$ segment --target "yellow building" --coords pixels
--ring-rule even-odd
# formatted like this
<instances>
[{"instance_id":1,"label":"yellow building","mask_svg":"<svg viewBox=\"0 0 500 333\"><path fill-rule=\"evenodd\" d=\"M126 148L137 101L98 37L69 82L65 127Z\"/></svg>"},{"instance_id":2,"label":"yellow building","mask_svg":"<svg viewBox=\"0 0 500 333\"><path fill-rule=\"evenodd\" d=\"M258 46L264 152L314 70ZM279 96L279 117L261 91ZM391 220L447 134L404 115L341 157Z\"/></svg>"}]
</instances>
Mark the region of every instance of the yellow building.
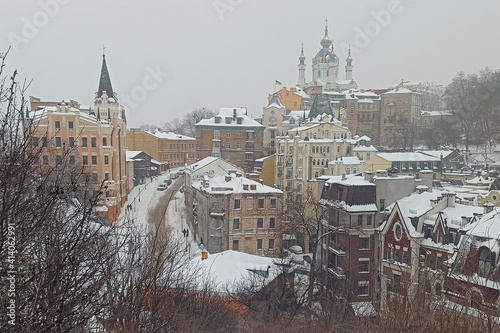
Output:
<instances>
[{"instance_id":1,"label":"yellow building","mask_svg":"<svg viewBox=\"0 0 500 333\"><path fill-rule=\"evenodd\" d=\"M175 133L166 131L143 131L139 129L131 129L127 131L126 140L126 144L129 150L143 151L152 156L152 158L160 162L170 162L170 167L180 167L186 164L191 164L195 162L196 140L197 139Z\"/></svg>"},{"instance_id":2,"label":"yellow building","mask_svg":"<svg viewBox=\"0 0 500 333\"><path fill-rule=\"evenodd\" d=\"M270 103L274 95L278 95L283 106L290 110L294 111L303 110L310 107L310 99L308 95L304 91L299 88L293 87L288 90L285 86L283 88L273 94L269 94L268 98L268 102Z\"/></svg>"},{"instance_id":3,"label":"yellow building","mask_svg":"<svg viewBox=\"0 0 500 333\"><path fill-rule=\"evenodd\" d=\"M121 208L126 201L129 188L127 181L128 176L126 166L125 141L126 121L124 108L118 102L117 94L113 92L105 59L103 55L103 60L99 88L95 96L94 108L82 108L76 101L64 102L45 102L30 96L31 111L29 115L29 121L36 127L32 138L34 146L42 147L41 160L36 162L42 167L56 167L63 159L70 165L83 166L95 188L99 189L103 181L107 188L104 194L100 199L100 212L106 212L110 224L118 218Z\"/></svg>"},{"instance_id":4,"label":"yellow building","mask_svg":"<svg viewBox=\"0 0 500 333\"><path fill-rule=\"evenodd\" d=\"M254 180L258 181L262 180L263 184L271 187L275 187L275 180L274 176L275 172L275 165L276 155L274 154L269 156L258 159L255 162L253 174L255 174L255 178L253 178L250 173L247 177Z\"/></svg>"}]
</instances>

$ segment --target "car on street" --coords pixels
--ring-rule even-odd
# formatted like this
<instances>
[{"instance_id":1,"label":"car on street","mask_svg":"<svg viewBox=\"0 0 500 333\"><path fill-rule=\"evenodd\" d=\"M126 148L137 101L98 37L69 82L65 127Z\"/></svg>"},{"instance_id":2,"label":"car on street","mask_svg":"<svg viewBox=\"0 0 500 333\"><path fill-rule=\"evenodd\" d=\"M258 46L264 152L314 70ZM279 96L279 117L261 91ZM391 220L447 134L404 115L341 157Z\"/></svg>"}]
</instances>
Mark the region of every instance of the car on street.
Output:
<instances>
[{"instance_id":1,"label":"car on street","mask_svg":"<svg viewBox=\"0 0 500 333\"><path fill-rule=\"evenodd\" d=\"M179 169L181 170L178 170L177 174L179 175L183 175L185 172L185 170L183 169Z\"/></svg>"},{"instance_id":2,"label":"car on street","mask_svg":"<svg viewBox=\"0 0 500 333\"><path fill-rule=\"evenodd\" d=\"M157 188L158 191L163 191L167 189L168 185L164 183L160 184L159 184Z\"/></svg>"},{"instance_id":3,"label":"car on street","mask_svg":"<svg viewBox=\"0 0 500 333\"><path fill-rule=\"evenodd\" d=\"M171 173L170 174L170 179L176 179L180 176L176 173L175 172Z\"/></svg>"},{"instance_id":4,"label":"car on street","mask_svg":"<svg viewBox=\"0 0 500 333\"><path fill-rule=\"evenodd\" d=\"M172 180L170 179L165 179L164 182L165 183L168 185L171 185L172 184Z\"/></svg>"}]
</instances>

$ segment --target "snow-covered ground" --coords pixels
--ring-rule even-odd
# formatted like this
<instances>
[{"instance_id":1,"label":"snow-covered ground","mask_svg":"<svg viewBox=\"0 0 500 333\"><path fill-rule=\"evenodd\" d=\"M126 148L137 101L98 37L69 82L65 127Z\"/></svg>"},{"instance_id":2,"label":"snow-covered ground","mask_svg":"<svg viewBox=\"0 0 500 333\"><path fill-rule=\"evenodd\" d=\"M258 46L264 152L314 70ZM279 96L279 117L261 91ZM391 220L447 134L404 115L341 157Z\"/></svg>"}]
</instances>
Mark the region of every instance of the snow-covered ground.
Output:
<instances>
[{"instance_id":1,"label":"snow-covered ground","mask_svg":"<svg viewBox=\"0 0 500 333\"><path fill-rule=\"evenodd\" d=\"M133 188L129 195L127 200L118 219L117 225L120 226L126 222L128 217L132 218L134 226L141 230L147 231L148 225L148 212L157 205L165 192L157 190L158 185L171 177L168 171L163 174L156 177L146 179L146 184L141 184ZM172 235L181 240L188 250L187 253L191 257L199 252L198 245L193 240L193 233L190 225L187 225L186 213L184 201L184 193L177 191L173 199L168 206L167 211L166 226L172 228ZM183 229L189 229L188 236L184 238ZM180 168L174 168L170 172L177 172ZM127 210L128 205L132 205L132 210ZM174 181L182 181L178 179Z\"/></svg>"}]
</instances>

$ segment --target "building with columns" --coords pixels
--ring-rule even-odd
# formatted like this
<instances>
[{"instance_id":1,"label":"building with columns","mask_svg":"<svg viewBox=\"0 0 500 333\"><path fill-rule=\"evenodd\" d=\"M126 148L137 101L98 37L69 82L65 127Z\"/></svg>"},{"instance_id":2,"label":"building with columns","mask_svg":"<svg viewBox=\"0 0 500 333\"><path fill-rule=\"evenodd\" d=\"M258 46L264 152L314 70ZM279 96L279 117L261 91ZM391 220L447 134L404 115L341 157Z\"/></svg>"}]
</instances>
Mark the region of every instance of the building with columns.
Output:
<instances>
[{"instance_id":1,"label":"building with columns","mask_svg":"<svg viewBox=\"0 0 500 333\"><path fill-rule=\"evenodd\" d=\"M98 90L95 95L93 108L89 106L85 107L74 101L66 102L46 102L34 97L30 97L30 104L29 121L37 125L33 138L35 144L42 148L42 159L38 162L41 167L54 167L64 160L71 166L83 166L96 190L100 189L102 181L106 187L99 203L102 207L98 210L108 217L110 224L118 218L120 211L126 200L129 189L127 183L128 174L126 170L125 135L127 128L125 109L119 104L117 94L113 91L105 57L103 54L102 66Z\"/></svg>"}]
</instances>

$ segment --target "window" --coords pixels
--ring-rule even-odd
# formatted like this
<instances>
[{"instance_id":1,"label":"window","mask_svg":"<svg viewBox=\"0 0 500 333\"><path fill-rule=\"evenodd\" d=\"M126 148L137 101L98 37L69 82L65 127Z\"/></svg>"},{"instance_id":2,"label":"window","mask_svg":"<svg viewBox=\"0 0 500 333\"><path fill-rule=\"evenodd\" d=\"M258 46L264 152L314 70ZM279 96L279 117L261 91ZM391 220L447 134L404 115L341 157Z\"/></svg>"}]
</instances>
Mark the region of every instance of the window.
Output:
<instances>
[{"instance_id":1,"label":"window","mask_svg":"<svg viewBox=\"0 0 500 333\"><path fill-rule=\"evenodd\" d=\"M91 147L95 148L96 146L96 137L91 137Z\"/></svg>"},{"instance_id":2,"label":"window","mask_svg":"<svg viewBox=\"0 0 500 333\"><path fill-rule=\"evenodd\" d=\"M109 172L105 172L105 181L108 181L109 179Z\"/></svg>"},{"instance_id":3,"label":"window","mask_svg":"<svg viewBox=\"0 0 500 333\"><path fill-rule=\"evenodd\" d=\"M234 206L233 206L235 210L237 209L241 209L241 203L240 199L234 199Z\"/></svg>"},{"instance_id":4,"label":"window","mask_svg":"<svg viewBox=\"0 0 500 333\"><path fill-rule=\"evenodd\" d=\"M276 209L276 198L271 198L270 201L270 208L272 209Z\"/></svg>"},{"instance_id":5,"label":"window","mask_svg":"<svg viewBox=\"0 0 500 333\"><path fill-rule=\"evenodd\" d=\"M369 249L370 247L370 239L366 237L362 238L360 238L360 247L358 248L363 249Z\"/></svg>"},{"instance_id":6,"label":"window","mask_svg":"<svg viewBox=\"0 0 500 333\"><path fill-rule=\"evenodd\" d=\"M367 225L371 226L372 224L372 217L373 216L369 215L367 217Z\"/></svg>"},{"instance_id":7,"label":"window","mask_svg":"<svg viewBox=\"0 0 500 333\"><path fill-rule=\"evenodd\" d=\"M242 136L242 132L238 131L237 134L237 138L241 138Z\"/></svg>"},{"instance_id":8,"label":"window","mask_svg":"<svg viewBox=\"0 0 500 333\"><path fill-rule=\"evenodd\" d=\"M368 296L369 294L369 282L367 281L361 281L359 282L358 283L358 296Z\"/></svg>"},{"instance_id":9,"label":"window","mask_svg":"<svg viewBox=\"0 0 500 333\"><path fill-rule=\"evenodd\" d=\"M92 158L92 165L95 165L93 166L97 165L97 157L98 156L94 155L90 158Z\"/></svg>"},{"instance_id":10,"label":"window","mask_svg":"<svg viewBox=\"0 0 500 333\"><path fill-rule=\"evenodd\" d=\"M264 200L266 199L262 198L259 198L258 201L258 208L260 209L264 209Z\"/></svg>"},{"instance_id":11,"label":"window","mask_svg":"<svg viewBox=\"0 0 500 333\"><path fill-rule=\"evenodd\" d=\"M231 147L230 148L230 143L226 143L225 145L226 149L230 149Z\"/></svg>"},{"instance_id":12,"label":"window","mask_svg":"<svg viewBox=\"0 0 500 333\"><path fill-rule=\"evenodd\" d=\"M237 149L241 149L242 146L241 143L237 143Z\"/></svg>"},{"instance_id":13,"label":"window","mask_svg":"<svg viewBox=\"0 0 500 333\"><path fill-rule=\"evenodd\" d=\"M92 175L92 180L93 182L97 182L98 180L98 176L97 172L93 172Z\"/></svg>"},{"instance_id":14,"label":"window","mask_svg":"<svg viewBox=\"0 0 500 333\"><path fill-rule=\"evenodd\" d=\"M43 165L47 165L49 164L48 161L48 155L43 155Z\"/></svg>"},{"instance_id":15,"label":"window","mask_svg":"<svg viewBox=\"0 0 500 333\"><path fill-rule=\"evenodd\" d=\"M242 124L243 118L239 117L237 119L237 124Z\"/></svg>"},{"instance_id":16,"label":"window","mask_svg":"<svg viewBox=\"0 0 500 333\"><path fill-rule=\"evenodd\" d=\"M257 239L257 250L262 250L262 239Z\"/></svg>"},{"instance_id":17,"label":"window","mask_svg":"<svg viewBox=\"0 0 500 333\"><path fill-rule=\"evenodd\" d=\"M74 125L73 121L69 121L68 124L68 128L69 130L73 130L74 129Z\"/></svg>"},{"instance_id":18,"label":"window","mask_svg":"<svg viewBox=\"0 0 500 333\"><path fill-rule=\"evenodd\" d=\"M230 154L226 154L226 158L224 158L228 161L230 161Z\"/></svg>"},{"instance_id":19,"label":"window","mask_svg":"<svg viewBox=\"0 0 500 333\"><path fill-rule=\"evenodd\" d=\"M263 228L263 218L257 218L257 228Z\"/></svg>"},{"instance_id":20,"label":"window","mask_svg":"<svg viewBox=\"0 0 500 333\"><path fill-rule=\"evenodd\" d=\"M409 264L408 249L405 249L404 247L403 252L402 263L404 263Z\"/></svg>"},{"instance_id":21,"label":"window","mask_svg":"<svg viewBox=\"0 0 500 333\"><path fill-rule=\"evenodd\" d=\"M71 165L75 165L75 157L74 155L70 155L69 158L69 164Z\"/></svg>"},{"instance_id":22,"label":"window","mask_svg":"<svg viewBox=\"0 0 500 333\"><path fill-rule=\"evenodd\" d=\"M74 148L74 137L69 137L69 146L70 148Z\"/></svg>"},{"instance_id":23,"label":"window","mask_svg":"<svg viewBox=\"0 0 500 333\"><path fill-rule=\"evenodd\" d=\"M358 225L361 226L363 225L363 215L358 215L357 219L358 221Z\"/></svg>"},{"instance_id":24,"label":"window","mask_svg":"<svg viewBox=\"0 0 500 333\"><path fill-rule=\"evenodd\" d=\"M237 251L239 250L239 240L233 240L232 250Z\"/></svg>"},{"instance_id":25,"label":"window","mask_svg":"<svg viewBox=\"0 0 500 333\"><path fill-rule=\"evenodd\" d=\"M82 157L82 164L85 166L89 165L88 164L88 156L84 155Z\"/></svg>"},{"instance_id":26,"label":"window","mask_svg":"<svg viewBox=\"0 0 500 333\"><path fill-rule=\"evenodd\" d=\"M39 143L39 138L35 136L33 137L32 138L32 145L35 147L37 147Z\"/></svg>"},{"instance_id":27,"label":"window","mask_svg":"<svg viewBox=\"0 0 500 333\"><path fill-rule=\"evenodd\" d=\"M482 247L479 253L478 274L479 276L484 277L488 277L490 273L491 269L491 252L488 248Z\"/></svg>"},{"instance_id":28,"label":"window","mask_svg":"<svg viewBox=\"0 0 500 333\"><path fill-rule=\"evenodd\" d=\"M55 121L55 129L60 129L60 121Z\"/></svg>"},{"instance_id":29,"label":"window","mask_svg":"<svg viewBox=\"0 0 500 333\"><path fill-rule=\"evenodd\" d=\"M271 217L269 221L269 228L275 228L275 218L273 217Z\"/></svg>"},{"instance_id":30,"label":"window","mask_svg":"<svg viewBox=\"0 0 500 333\"><path fill-rule=\"evenodd\" d=\"M82 146L83 148L87 148L88 147L87 142L87 137L82 137Z\"/></svg>"},{"instance_id":31,"label":"window","mask_svg":"<svg viewBox=\"0 0 500 333\"><path fill-rule=\"evenodd\" d=\"M43 147L47 147L47 137L43 136L45 137L42 137L42 145Z\"/></svg>"},{"instance_id":32,"label":"window","mask_svg":"<svg viewBox=\"0 0 500 333\"><path fill-rule=\"evenodd\" d=\"M368 273L369 271L369 260L365 259L359 259L359 264L358 269L359 267L359 273Z\"/></svg>"},{"instance_id":33,"label":"window","mask_svg":"<svg viewBox=\"0 0 500 333\"><path fill-rule=\"evenodd\" d=\"M400 223L396 223L395 227L394 228L394 235L397 241L401 240L402 234L402 227Z\"/></svg>"},{"instance_id":34,"label":"window","mask_svg":"<svg viewBox=\"0 0 500 333\"><path fill-rule=\"evenodd\" d=\"M214 130L214 138L216 139L220 139L220 131L218 130Z\"/></svg>"},{"instance_id":35,"label":"window","mask_svg":"<svg viewBox=\"0 0 500 333\"><path fill-rule=\"evenodd\" d=\"M59 148L61 147L61 137L56 137L56 147Z\"/></svg>"},{"instance_id":36,"label":"window","mask_svg":"<svg viewBox=\"0 0 500 333\"><path fill-rule=\"evenodd\" d=\"M233 230L239 230L240 228L240 220L239 218L235 218L234 220L233 218Z\"/></svg>"},{"instance_id":37,"label":"window","mask_svg":"<svg viewBox=\"0 0 500 333\"><path fill-rule=\"evenodd\" d=\"M215 122L216 124L220 123L221 119L221 117L215 117Z\"/></svg>"},{"instance_id":38,"label":"window","mask_svg":"<svg viewBox=\"0 0 500 333\"><path fill-rule=\"evenodd\" d=\"M226 138L230 138L231 136L231 132L226 132Z\"/></svg>"},{"instance_id":39,"label":"window","mask_svg":"<svg viewBox=\"0 0 500 333\"><path fill-rule=\"evenodd\" d=\"M102 140L102 144L103 146L107 146L107 137L103 137Z\"/></svg>"},{"instance_id":40,"label":"window","mask_svg":"<svg viewBox=\"0 0 500 333\"><path fill-rule=\"evenodd\" d=\"M241 154L237 154L237 161L241 161Z\"/></svg>"},{"instance_id":41,"label":"window","mask_svg":"<svg viewBox=\"0 0 500 333\"><path fill-rule=\"evenodd\" d=\"M383 212L385 209L385 199L380 199L380 207L379 205L380 209L380 212Z\"/></svg>"},{"instance_id":42,"label":"window","mask_svg":"<svg viewBox=\"0 0 500 333\"><path fill-rule=\"evenodd\" d=\"M226 117L225 120L226 125L227 124L231 124L231 117Z\"/></svg>"},{"instance_id":43,"label":"window","mask_svg":"<svg viewBox=\"0 0 500 333\"><path fill-rule=\"evenodd\" d=\"M269 123L270 126L272 127L276 126L276 119L274 118L270 118Z\"/></svg>"},{"instance_id":44,"label":"window","mask_svg":"<svg viewBox=\"0 0 500 333\"><path fill-rule=\"evenodd\" d=\"M109 165L109 157L110 156L106 155L104 157L104 163L105 165Z\"/></svg>"},{"instance_id":45,"label":"window","mask_svg":"<svg viewBox=\"0 0 500 333\"><path fill-rule=\"evenodd\" d=\"M269 239L269 245L268 249L270 250L273 250L274 248L274 239Z\"/></svg>"}]
</instances>

